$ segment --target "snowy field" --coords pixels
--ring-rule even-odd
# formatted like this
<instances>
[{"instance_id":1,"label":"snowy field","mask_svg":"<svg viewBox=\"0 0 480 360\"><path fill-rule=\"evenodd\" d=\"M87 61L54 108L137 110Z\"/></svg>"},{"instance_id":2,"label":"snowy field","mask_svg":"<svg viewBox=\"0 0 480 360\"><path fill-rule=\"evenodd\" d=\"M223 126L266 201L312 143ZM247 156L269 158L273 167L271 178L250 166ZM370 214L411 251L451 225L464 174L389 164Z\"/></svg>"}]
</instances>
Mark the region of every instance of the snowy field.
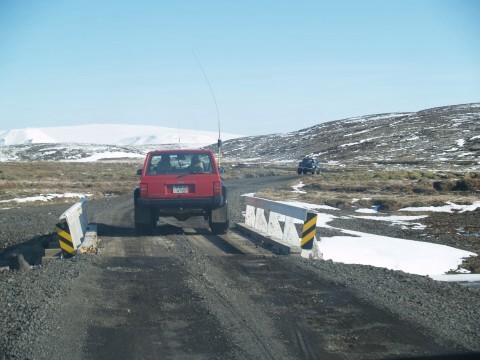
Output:
<instances>
[{"instance_id":1,"label":"snowy field","mask_svg":"<svg viewBox=\"0 0 480 360\"><path fill-rule=\"evenodd\" d=\"M427 276L440 281L449 281L476 282L480 281L480 274L459 273L451 275L446 273L450 271L456 271L463 259L478 254L448 246L414 240L404 239L342 229L329 224L340 217L329 213L322 213L322 210L338 210L329 206L312 204L295 201L285 201L284 203L312 210L318 212L317 228L332 229L342 234L330 237L322 237L316 244L324 260L330 260L343 263L368 265L402 271L413 274ZM420 222L429 215L399 216L388 216L380 213L375 209L358 209L356 213L366 213L370 215L362 215L344 216L340 218L353 218L373 220L391 223L393 225L414 229L421 231L426 227ZM458 205L450 202L443 206L437 207L405 208L400 211L417 212L457 212L473 211L480 207L480 200L470 205ZM292 187L295 193L303 192L301 183ZM246 194L246 196L253 196L253 194Z\"/></svg>"}]
</instances>

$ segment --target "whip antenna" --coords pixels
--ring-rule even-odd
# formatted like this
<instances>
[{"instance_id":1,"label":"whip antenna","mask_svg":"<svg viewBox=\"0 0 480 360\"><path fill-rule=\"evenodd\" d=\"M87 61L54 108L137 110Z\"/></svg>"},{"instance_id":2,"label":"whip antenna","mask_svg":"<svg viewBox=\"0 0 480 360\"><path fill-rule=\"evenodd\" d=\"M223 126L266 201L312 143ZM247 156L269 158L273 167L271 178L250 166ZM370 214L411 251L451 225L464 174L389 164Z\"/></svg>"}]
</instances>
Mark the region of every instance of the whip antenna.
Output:
<instances>
[{"instance_id":1,"label":"whip antenna","mask_svg":"<svg viewBox=\"0 0 480 360\"><path fill-rule=\"evenodd\" d=\"M222 145L221 134L220 119L218 107L215 95L213 89L207 76L198 58L193 50L192 49L192 53L205 79L210 90L215 106L217 115L218 133L218 140L217 144L218 152L218 166L220 169L221 153L221 147Z\"/></svg>"}]
</instances>

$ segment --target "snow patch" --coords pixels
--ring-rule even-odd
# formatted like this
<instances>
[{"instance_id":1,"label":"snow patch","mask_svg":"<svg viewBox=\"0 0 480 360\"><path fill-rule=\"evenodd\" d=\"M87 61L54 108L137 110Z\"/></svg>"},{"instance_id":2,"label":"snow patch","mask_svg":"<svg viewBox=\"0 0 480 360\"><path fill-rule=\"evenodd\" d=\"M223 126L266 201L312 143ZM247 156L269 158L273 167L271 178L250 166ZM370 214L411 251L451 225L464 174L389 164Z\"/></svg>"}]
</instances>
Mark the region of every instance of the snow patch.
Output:
<instances>
[{"instance_id":1,"label":"snow patch","mask_svg":"<svg viewBox=\"0 0 480 360\"><path fill-rule=\"evenodd\" d=\"M474 211L478 208L480 208L480 201L476 201L469 205L458 205L452 202L447 202L446 205L442 206L418 207L410 207L399 209L399 211L422 212L445 212L450 213L457 212L462 213L468 211Z\"/></svg>"},{"instance_id":2,"label":"snow patch","mask_svg":"<svg viewBox=\"0 0 480 360\"><path fill-rule=\"evenodd\" d=\"M0 203L10 203L8 202L25 203L30 202L41 201L46 202L56 198L79 198L93 196L93 194L70 193L66 193L62 194L41 194L37 196L28 197L22 198L16 198L8 200L0 200Z\"/></svg>"}]
</instances>

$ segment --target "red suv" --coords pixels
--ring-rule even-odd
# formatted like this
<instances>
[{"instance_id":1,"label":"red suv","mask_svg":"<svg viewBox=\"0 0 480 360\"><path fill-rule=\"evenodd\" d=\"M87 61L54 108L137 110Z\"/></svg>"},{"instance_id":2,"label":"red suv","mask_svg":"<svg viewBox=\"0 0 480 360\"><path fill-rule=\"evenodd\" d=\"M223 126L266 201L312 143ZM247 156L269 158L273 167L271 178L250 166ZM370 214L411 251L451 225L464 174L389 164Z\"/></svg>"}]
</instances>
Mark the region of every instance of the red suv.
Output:
<instances>
[{"instance_id":1,"label":"red suv","mask_svg":"<svg viewBox=\"0 0 480 360\"><path fill-rule=\"evenodd\" d=\"M158 150L147 153L143 168L137 171L137 175L141 176L140 186L134 190L134 215L135 229L141 233L147 233L155 227L159 217L174 217L178 220L183 221L193 216L202 216L208 221L212 233L217 234L226 233L229 226L227 202L227 189L221 180L213 152L209 150Z\"/></svg>"}]
</instances>

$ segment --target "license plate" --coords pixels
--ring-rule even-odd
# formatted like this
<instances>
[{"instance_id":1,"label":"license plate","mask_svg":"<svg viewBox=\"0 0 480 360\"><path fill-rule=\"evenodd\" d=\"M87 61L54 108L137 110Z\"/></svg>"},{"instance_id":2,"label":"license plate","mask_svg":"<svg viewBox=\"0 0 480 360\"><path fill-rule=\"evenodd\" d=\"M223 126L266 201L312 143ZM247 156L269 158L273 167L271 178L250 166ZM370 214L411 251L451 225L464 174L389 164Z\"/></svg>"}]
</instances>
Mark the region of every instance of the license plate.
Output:
<instances>
[{"instance_id":1,"label":"license plate","mask_svg":"<svg viewBox=\"0 0 480 360\"><path fill-rule=\"evenodd\" d=\"M186 185L175 185L177 186L173 186L173 193L178 194L188 193L188 186Z\"/></svg>"}]
</instances>

